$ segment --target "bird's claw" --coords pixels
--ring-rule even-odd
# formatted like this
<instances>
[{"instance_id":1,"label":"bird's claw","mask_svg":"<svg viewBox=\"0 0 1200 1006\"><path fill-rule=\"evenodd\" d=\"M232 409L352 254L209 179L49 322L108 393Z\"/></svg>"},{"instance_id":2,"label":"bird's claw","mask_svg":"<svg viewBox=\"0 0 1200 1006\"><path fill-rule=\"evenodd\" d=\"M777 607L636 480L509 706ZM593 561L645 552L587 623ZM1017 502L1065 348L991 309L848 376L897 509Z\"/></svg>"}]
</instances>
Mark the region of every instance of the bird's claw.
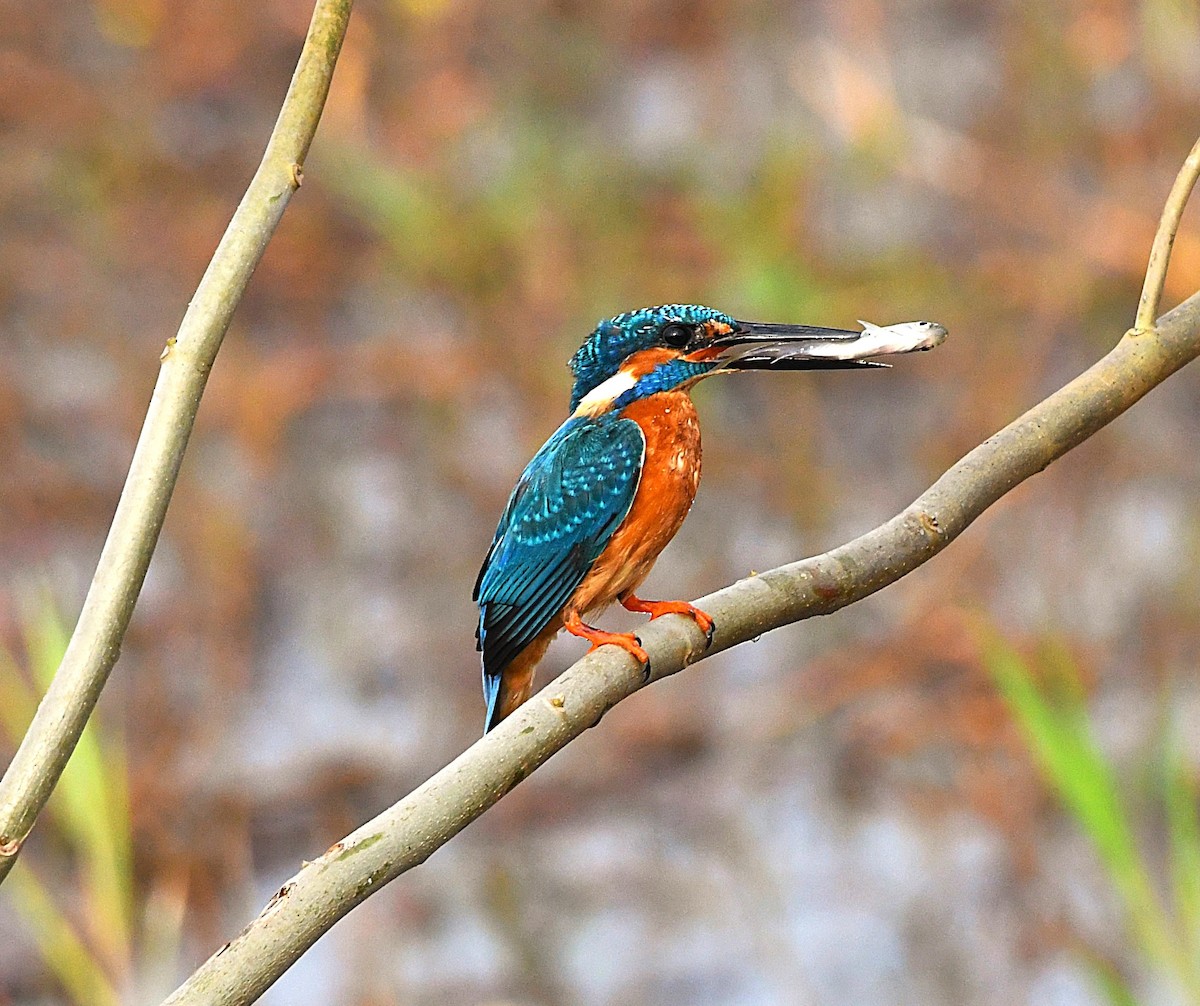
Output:
<instances>
[{"instance_id":1,"label":"bird's claw","mask_svg":"<svg viewBox=\"0 0 1200 1006\"><path fill-rule=\"evenodd\" d=\"M648 655L646 659L642 664L642 684L649 683L652 675L652 667ZM634 638L639 648L643 647L642 641L640 636L635 635Z\"/></svg>"},{"instance_id":2,"label":"bird's claw","mask_svg":"<svg viewBox=\"0 0 1200 1006\"><path fill-rule=\"evenodd\" d=\"M642 599L630 592L618 598L626 610L649 613L652 620L667 614L678 614L690 617L704 633L706 641L705 652L712 646L715 630L715 623L711 616L694 605L685 601L655 601Z\"/></svg>"},{"instance_id":3,"label":"bird's claw","mask_svg":"<svg viewBox=\"0 0 1200 1006\"><path fill-rule=\"evenodd\" d=\"M711 616L696 607L689 604L686 611L681 613L688 615L705 635L705 652L712 647L716 628L715 622Z\"/></svg>"}]
</instances>

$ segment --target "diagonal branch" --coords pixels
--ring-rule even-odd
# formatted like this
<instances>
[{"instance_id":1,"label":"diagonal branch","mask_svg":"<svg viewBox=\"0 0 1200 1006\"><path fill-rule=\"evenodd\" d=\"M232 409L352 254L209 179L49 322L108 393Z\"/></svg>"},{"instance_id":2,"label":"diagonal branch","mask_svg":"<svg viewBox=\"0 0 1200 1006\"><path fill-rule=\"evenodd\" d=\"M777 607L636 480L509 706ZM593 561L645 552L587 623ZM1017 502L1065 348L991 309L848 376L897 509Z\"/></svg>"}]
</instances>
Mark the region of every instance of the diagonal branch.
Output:
<instances>
[{"instance_id":1,"label":"diagonal branch","mask_svg":"<svg viewBox=\"0 0 1200 1006\"><path fill-rule=\"evenodd\" d=\"M405 798L339 842L289 880L256 919L211 958L168 1000L166 1006L219 1003L235 1006L251 1003L335 922L372 893L426 859L560 749L600 720L605 711L643 686L641 670L630 657L612 646L585 656L504 722ZM1199 293L1160 319L1156 331L1127 334L1102 360L962 458L910 506L885 524L830 552L746 579L695 602L715 618L718 628L712 652L725 649L777 627L841 608L890 584L931 558L1007 492L1101 429L1182 366L1200 355L1200 297ZM677 672L701 654L702 634L689 619L668 616L650 623L640 634L658 679Z\"/></svg>"},{"instance_id":2,"label":"diagonal branch","mask_svg":"<svg viewBox=\"0 0 1200 1006\"><path fill-rule=\"evenodd\" d=\"M350 14L353 0L319 0L290 86L261 163L231 221L189 305L179 329L163 351L161 370L109 533L68 649L23 741L0 784L0 882L6 876L68 760L116 660L160 532L207 378L235 309L301 177L301 171L323 107Z\"/></svg>"}]
</instances>

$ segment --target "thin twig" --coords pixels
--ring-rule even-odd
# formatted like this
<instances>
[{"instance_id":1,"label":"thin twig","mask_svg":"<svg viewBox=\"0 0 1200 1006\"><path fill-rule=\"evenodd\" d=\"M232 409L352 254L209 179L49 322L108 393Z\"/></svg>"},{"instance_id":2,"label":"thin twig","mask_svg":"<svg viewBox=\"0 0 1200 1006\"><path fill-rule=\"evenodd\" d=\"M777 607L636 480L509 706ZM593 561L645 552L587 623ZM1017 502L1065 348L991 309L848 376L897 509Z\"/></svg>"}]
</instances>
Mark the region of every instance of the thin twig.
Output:
<instances>
[{"instance_id":1,"label":"thin twig","mask_svg":"<svg viewBox=\"0 0 1200 1006\"><path fill-rule=\"evenodd\" d=\"M72 752L116 660L158 537L207 378L236 306L301 177L301 170L320 117L348 21L353 0L319 0L292 80L262 160L203 277L177 332L163 351L161 369L107 540L67 651L23 741L0 784L0 882L6 876Z\"/></svg>"},{"instance_id":2,"label":"thin twig","mask_svg":"<svg viewBox=\"0 0 1200 1006\"><path fill-rule=\"evenodd\" d=\"M263 993L309 946L358 903L428 857L575 737L596 724L607 710L643 686L641 668L615 647L605 647L583 658L491 732L401 801L339 842L287 881L258 918L212 957L167 1000L166 1006L245 1006ZM720 651L780 626L839 609L886 586L931 558L961 533L995 501L1113 420L1163 380L1200 354L1200 297L1198 293L1159 321L1159 337L1151 341L1129 334L1094 366L964 457L901 514L857 539L826 554L748 578L695 602L714 616L718 629L711 652ZM639 630L657 679L678 672L701 653L703 636L690 620L668 615Z\"/></svg>"},{"instance_id":3,"label":"thin twig","mask_svg":"<svg viewBox=\"0 0 1200 1006\"><path fill-rule=\"evenodd\" d=\"M1158 313L1172 249L1185 206L1200 174L1200 139L1198 139L1179 171L1165 204L1153 242L1133 330L1139 333L1152 330Z\"/></svg>"}]
</instances>

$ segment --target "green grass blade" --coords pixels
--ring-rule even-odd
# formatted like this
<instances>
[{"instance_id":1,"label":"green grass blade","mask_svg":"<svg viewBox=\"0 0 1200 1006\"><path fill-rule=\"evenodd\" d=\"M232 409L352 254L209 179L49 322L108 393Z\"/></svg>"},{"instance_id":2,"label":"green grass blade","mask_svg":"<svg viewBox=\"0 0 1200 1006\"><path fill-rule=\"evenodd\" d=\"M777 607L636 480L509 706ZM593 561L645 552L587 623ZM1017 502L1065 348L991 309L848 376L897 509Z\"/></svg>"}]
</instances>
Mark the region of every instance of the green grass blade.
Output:
<instances>
[{"instance_id":1,"label":"green grass blade","mask_svg":"<svg viewBox=\"0 0 1200 1006\"><path fill-rule=\"evenodd\" d=\"M1093 977L1098 985L1105 1000L1112 1006L1140 1006L1128 982L1110 962L1090 958L1088 962Z\"/></svg>"},{"instance_id":2,"label":"green grass blade","mask_svg":"<svg viewBox=\"0 0 1200 1006\"><path fill-rule=\"evenodd\" d=\"M96 958L82 941L28 865L23 863L21 869L13 871L4 887L10 893L18 912L27 922L31 936L41 956L74 1003L84 1006L119 1006L119 997Z\"/></svg>"},{"instance_id":3,"label":"green grass blade","mask_svg":"<svg viewBox=\"0 0 1200 1006\"><path fill-rule=\"evenodd\" d=\"M127 975L131 956L133 892L129 818L123 760L105 754L94 721L87 724L62 776L52 801L58 812L65 835L79 857L89 921L89 937L115 975ZM63 657L68 640L67 629L50 604L41 604L26 629L32 676L44 691Z\"/></svg>"},{"instance_id":4,"label":"green grass blade","mask_svg":"<svg viewBox=\"0 0 1200 1006\"><path fill-rule=\"evenodd\" d=\"M1200 803L1200 790L1191 774L1177 739L1169 740L1164 761L1164 797L1168 828L1169 861L1173 896L1186 951L1196 968L1200 962L1200 823L1196 811Z\"/></svg>"},{"instance_id":5,"label":"green grass blade","mask_svg":"<svg viewBox=\"0 0 1200 1006\"><path fill-rule=\"evenodd\" d=\"M1020 656L995 636L985 644L985 660L998 687L1021 728L1043 774L1093 844L1113 884L1125 904L1133 930L1145 953L1180 974L1185 965L1173 926L1154 889L1150 875L1136 843L1130 817L1121 800L1114 771L1101 752L1090 727L1083 692L1074 669L1062 653L1051 654L1048 661L1055 680L1044 688Z\"/></svg>"}]
</instances>

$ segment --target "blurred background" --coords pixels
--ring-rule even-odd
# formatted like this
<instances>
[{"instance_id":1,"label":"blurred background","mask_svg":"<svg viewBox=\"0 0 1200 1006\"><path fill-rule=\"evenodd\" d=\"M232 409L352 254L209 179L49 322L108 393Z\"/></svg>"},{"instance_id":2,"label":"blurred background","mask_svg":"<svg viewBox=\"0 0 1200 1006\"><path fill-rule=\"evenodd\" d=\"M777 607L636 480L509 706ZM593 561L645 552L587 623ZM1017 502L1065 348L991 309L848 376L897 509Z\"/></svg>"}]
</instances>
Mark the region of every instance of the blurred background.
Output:
<instances>
[{"instance_id":1,"label":"blurred background","mask_svg":"<svg viewBox=\"0 0 1200 1006\"><path fill-rule=\"evenodd\" d=\"M0 1004L154 1003L251 918L298 865L407 792L477 737L483 720L470 588L502 507L523 463L566 415L569 355L600 317L665 300L709 303L742 318L842 326L932 317L952 330L946 347L873 374L751 375L701 387L706 477L692 515L646 585L647 596L696 597L746 574L834 547L896 513L958 457L1104 353L1132 322L1150 239L1171 180L1200 130L1200 12L1185 0L985 4L938 0L832 2L360 0L301 189L256 274L220 355L128 640L83 746L0 897ZM1200 374L1191 368L987 514L944 554L875 598L740 647L633 697L429 861L342 921L265 996L267 1004L1059 1004L1200 1002L1200 870L1195 788L1200 762ZM30 5L0 0L0 514L0 753L11 754L80 605L126 472L158 361L262 152L312 10L304 1L92 0ZM1166 305L1200 289L1200 234L1187 224L1175 247ZM571 639L552 649L542 681L583 652Z\"/></svg>"}]
</instances>

